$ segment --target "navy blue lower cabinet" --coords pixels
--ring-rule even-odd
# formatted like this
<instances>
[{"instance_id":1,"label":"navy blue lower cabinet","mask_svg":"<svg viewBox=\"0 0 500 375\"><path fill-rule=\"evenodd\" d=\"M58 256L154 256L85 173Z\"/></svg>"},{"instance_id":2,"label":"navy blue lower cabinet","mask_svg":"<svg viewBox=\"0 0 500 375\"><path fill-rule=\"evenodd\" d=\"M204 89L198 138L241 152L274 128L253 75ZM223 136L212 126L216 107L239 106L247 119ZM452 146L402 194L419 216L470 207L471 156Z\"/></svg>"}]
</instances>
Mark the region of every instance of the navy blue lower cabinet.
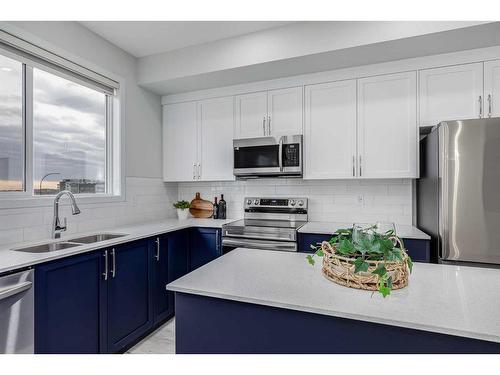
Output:
<instances>
[{"instance_id":1,"label":"navy blue lower cabinet","mask_svg":"<svg viewBox=\"0 0 500 375\"><path fill-rule=\"evenodd\" d=\"M59 354L68 353L100 353L107 352L106 333L106 314L107 286L103 276L104 270L104 252L98 251L93 253L76 256L36 266L35 271L35 353Z\"/></svg>"},{"instance_id":2,"label":"navy blue lower cabinet","mask_svg":"<svg viewBox=\"0 0 500 375\"><path fill-rule=\"evenodd\" d=\"M298 233L298 251L306 253L312 253L315 251L309 246L313 245L315 246L319 243L330 240L331 236L332 235L320 234Z\"/></svg>"},{"instance_id":3,"label":"navy blue lower cabinet","mask_svg":"<svg viewBox=\"0 0 500 375\"><path fill-rule=\"evenodd\" d=\"M214 228L191 228L190 233L190 271L198 268L222 255L221 240L221 230Z\"/></svg>"},{"instance_id":4,"label":"navy blue lower cabinet","mask_svg":"<svg viewBox=\"0 0 500 375\"><path fill-rule=\"evenodd\" d=\"M431 262L430 247L430 240L410 239L403 239L404 247L406 248L409 255L413 261L418 262L422 262L429 263Z\"/></svg>"},{"instance_id":5,"label":"navy blue lower cabinet","mask_svg":"<svg viewBox=\"0 0 500 375\"><path fill-rule=\"evenodd\" d=\"M336 317L312 313L190 294L176 293L176 353L181 354L405 354L433 354L500 353L500 344L481 340L394 326ZM367 338L382 337L384 341L382 346Z\"/></svg>"},{"instance_id":6,"label":"navy blue lower cabinet","mask_svg":"<svg viewBox=\"0 0 500 375\"><path fill-rule=\"evenodd\" d=\"M416 262L421 262L430 263L430 240L412 239L406 239L402 238L403 242L408 253L412 260ZM298 252L311 253L315 251L310 248L311 244L315 245L324 241L328 241L332 235L320 234L298 233Z\"/></svg>"},{"instance_id":7,"label":"navy blue lower cabinet","mask_svg":"<svg viewBox=\"0 0 500 375\"><path fill-rule=\"evenodd\" d=\"M151 261L152 249L148 240L140 240L115 247L110 250L110 272L108 282L108 306L107 310L108 318L108 351L112 353L120 351L134 342L150 329L153 325L152 283Z\"/></svg>"},{"instance_id":8,"label":"navy blue lower cabinet","mask_svg":"<svg viewBox=\"0 0 500 375\"><path fill-rule=\"evenodd\" d=\"M152 258L151 256L153 275L152 291L154 318L153 316L154 325L160 323L173 315L173 299L169 292L165 289L168 283L169 265L169 246L168 235L161 235L150 240L150 245L152 248Z\"/></svg>"},{"instance_id":9,"label":"navy blue lower cabinet","mask_svg":"<svg viewBox=\"0 0 500 375\"><path fill-rule=\"evenodd\" d=\"M168 282L171 282L183 276L189 272L189 236L190 230L188 229L168 233Z\"/></svg>"}]
</instances>

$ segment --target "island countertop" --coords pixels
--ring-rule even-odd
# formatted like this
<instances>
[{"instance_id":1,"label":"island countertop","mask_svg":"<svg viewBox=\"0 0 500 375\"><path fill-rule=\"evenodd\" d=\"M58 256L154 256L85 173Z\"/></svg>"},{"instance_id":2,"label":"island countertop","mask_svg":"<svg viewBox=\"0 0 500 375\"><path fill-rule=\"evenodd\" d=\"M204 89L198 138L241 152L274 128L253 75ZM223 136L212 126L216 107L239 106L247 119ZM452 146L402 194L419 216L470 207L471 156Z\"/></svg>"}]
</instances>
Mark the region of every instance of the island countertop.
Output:
<instances>
[{"instance_id":1,"label":"island countertop","mask_svg":"<svg viewBox=\"0 0 500 375\"><path fill-rule=\"evenodd\" d=\"M500 269L420 263L415 264L408 287L394 291L386 299L377 293L344 287L327 280L321 273L321 260L314 267L307 264L304 254L239 248L167 285L167 289L172 291L218 298L370 322L477 339L500 343L500 304Z\"/></svg>"}]
</instances>

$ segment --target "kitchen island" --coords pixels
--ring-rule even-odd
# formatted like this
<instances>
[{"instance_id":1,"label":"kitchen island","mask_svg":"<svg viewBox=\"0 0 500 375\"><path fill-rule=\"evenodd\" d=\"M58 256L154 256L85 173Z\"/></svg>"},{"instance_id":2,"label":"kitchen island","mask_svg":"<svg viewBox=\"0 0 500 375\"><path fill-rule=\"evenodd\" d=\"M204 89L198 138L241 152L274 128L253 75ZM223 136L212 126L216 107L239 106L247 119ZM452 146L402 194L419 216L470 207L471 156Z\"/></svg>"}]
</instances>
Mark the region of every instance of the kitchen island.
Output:
<instances>
[{"instance_id":1,"label":"kitchen island","mask_svg":"<svg viewBox=\"0 0 500 375\"><path fill-rule=\"evenodd\" d=\"M307 265L304 254L239 248L169 284L166 289L176 292L176 353L500 353L500 287L500 270L494 269L432 264L415 264L408 288L394 291L385 299L377 293L348 288L332 283L321 275L321 261L314 266Z\"/></svg>"}]
</instances>

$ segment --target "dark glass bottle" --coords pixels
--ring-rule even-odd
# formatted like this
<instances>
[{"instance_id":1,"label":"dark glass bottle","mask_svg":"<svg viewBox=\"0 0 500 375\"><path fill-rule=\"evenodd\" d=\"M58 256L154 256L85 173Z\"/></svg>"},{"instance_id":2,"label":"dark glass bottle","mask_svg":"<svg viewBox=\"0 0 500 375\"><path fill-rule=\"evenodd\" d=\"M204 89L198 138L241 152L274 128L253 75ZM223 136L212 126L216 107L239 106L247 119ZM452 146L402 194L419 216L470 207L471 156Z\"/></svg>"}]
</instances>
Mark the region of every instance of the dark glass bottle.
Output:
<instances>
[{"instance_id":1,"label":"dark glass bottle","mask_svg":"<svg viewBox=\"0 0 500 375\"><path fill-rule=\"evenodd\" d=\"M215 197L215 200L213 206L213 217L214 219L218 219L218 214L219 206L217 202L217 197Z\"/></svg>"},{"instance_id":2,"label":"dark glass bottle","mask_svg":"<svg viewBox=\"0 0 500 375\"><path fill-rule=\"evenodd\" d=\"M221 194L221 198L219 202L218 214L218 218L221 219L226 219L226 208L227 210L226 202L224 199L223 194Z\"/></svg>"}]
</instances>

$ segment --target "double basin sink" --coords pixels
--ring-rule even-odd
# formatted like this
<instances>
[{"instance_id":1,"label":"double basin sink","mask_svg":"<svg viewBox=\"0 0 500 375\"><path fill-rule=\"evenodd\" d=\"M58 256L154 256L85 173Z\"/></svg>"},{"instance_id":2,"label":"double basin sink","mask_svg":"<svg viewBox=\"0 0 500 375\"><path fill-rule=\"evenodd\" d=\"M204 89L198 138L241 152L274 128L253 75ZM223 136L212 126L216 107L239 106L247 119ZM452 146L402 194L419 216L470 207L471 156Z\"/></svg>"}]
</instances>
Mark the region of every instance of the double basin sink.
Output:
<instances>
[{"instance_id":1,"label":"double basin sink","mask_svg":"<svg viewBox=\"0 0 500 375\"><path fill-rule=\"evenodd\" d=\"M65 241L59 242L54 242L46 243L38 245L26 247L13 249L12 250L16 251L32 253L41 253L57 251L70 248L94 243L101 242L126 236L128 234L104 233L100 233L81 237L73 238Z\"/></svg>"}]
</instances>

